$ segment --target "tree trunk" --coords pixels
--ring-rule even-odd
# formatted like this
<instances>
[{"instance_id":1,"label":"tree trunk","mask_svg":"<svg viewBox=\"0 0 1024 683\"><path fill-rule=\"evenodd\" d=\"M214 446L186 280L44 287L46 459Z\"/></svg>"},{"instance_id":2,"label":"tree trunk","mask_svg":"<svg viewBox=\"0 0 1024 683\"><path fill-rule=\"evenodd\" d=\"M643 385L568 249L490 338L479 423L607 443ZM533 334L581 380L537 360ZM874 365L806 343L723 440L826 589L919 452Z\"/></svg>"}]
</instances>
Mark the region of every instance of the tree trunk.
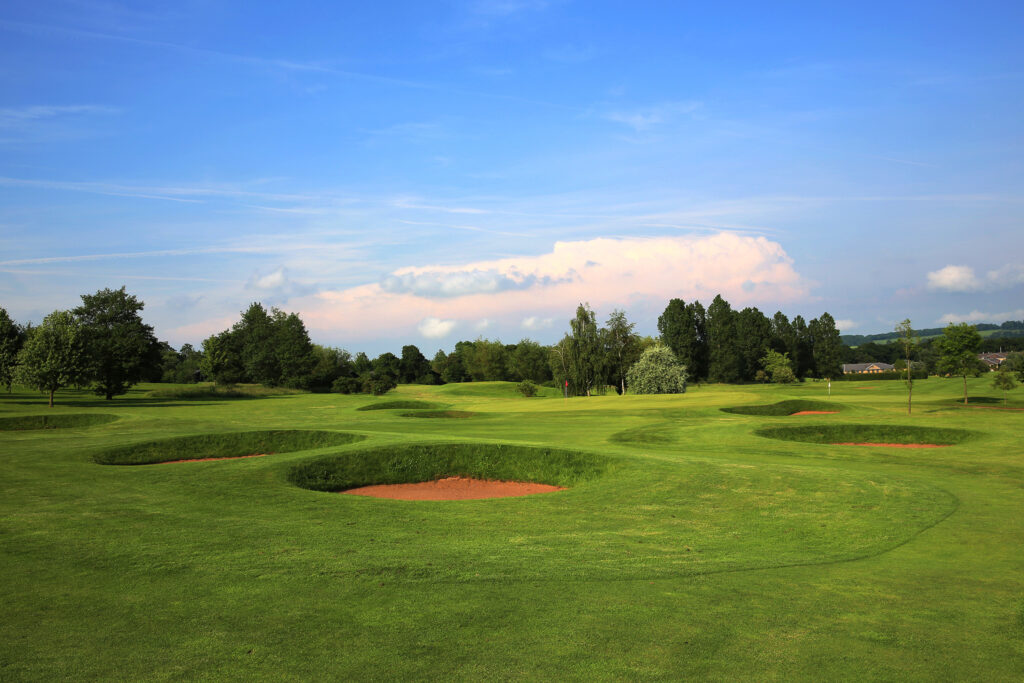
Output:
<instances>
[{"instance_id":1,"label":"tree trunk","mask_svg":"<svg viewBox=\"0 0 1024 683\"><path fill-rule=\"evenodd\" d=\"M624 396L625 394L625 384L624 377L622 377L621 380L621 395Z\"/></svg>"},{"instance_id":2,"label":"tree trunk","mask_svg":"<svg viewBox=\"0 0 1024 683\"><path fill-rule=\"evenodd\" d=\"M911 415L912 409L912 378L908 369L908 415Z\"/></svg>"},{"instance_id":3,"label":"tree trunk","mask_svg":"<svg viewBox=\"0 0 1024 683\"><path fill-rule=\"evenodd\" d=\"M106 400L112 400L113 396L113 394L111 393L106 393L106 397L105 395Z\"/></svg>"},{"instance_id":4,"label":"tree trunk","mask_svg":"<svg viewBox=\"0 0 1024 683\"><path fill-rule=\"evenodd\" d=\"M49 393L49 406L51 409L54 405L54 396L55 390L51 389Z\"/></svg>"},{"instance_id":5,"label":"tree trunk","mask_svg":"<svg viewBox=\"0 0 1024 683\"><path fill-rule=\"evenodd\" d=\"M963 375L963 388L964 392L963 401L965 405L968 403L967 386L966 379L966 375Z\"/></svg>"}]
</instances>

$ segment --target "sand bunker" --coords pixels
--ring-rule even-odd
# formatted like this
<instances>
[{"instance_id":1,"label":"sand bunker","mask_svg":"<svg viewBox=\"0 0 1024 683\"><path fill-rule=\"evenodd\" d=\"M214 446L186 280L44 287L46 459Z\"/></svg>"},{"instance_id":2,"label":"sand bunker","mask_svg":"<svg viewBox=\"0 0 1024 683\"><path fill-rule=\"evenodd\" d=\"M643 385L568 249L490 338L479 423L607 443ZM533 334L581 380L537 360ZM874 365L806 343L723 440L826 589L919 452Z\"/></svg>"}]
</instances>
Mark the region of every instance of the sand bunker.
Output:
<instances>
[{"instance_id":1,"label":"sand bunker","mask_svg":"<svg viewBox=\"0 0 1024 683\"><path fill-rule=\"evenodd\" d=\"M507 481L495 481L458 477L448 477L434 481L402 484L365 486L340 492L344 494L403 500L466 500L522 496L566 490L562 487L535 483Z\"/></svg>"},{"instance_id":2,"label":"sand bunker","mask_svg":"<svg viewBox=\"0 0 1024 683\"><path fill-rule=\"evenodd\" d=\"M947 445L935 444L911 444L889 443L867 442L842 442L830 444L832 445L853 446L890 447L893 448L935 448L947 447Z\"/></svg>"},{"instance_id":3,"label":"sand bunker","mask_svg":"<svg viewBox=\"0 0 1024 683\"><path fill-rule=\"evenodd\" d=\"M219 457L188 459L183 459L159 462L154 464L168 464L190 462L204 462L222 460L238 459L260 457L271 455L270 453L263 453L259 454L253 454L237 456Z\"/></svg>"},{"instance_id":4,"label":"sand bunker","mask_svg":"<svg viewBox=\"0 0 1024 683\"><path fill-rule=\"evenodd\" d=\"M822 411L808 410L806 411L802 411L791 413L790 416L811 415L836 414L840 411Z\"/></svg>"}]
</instances>

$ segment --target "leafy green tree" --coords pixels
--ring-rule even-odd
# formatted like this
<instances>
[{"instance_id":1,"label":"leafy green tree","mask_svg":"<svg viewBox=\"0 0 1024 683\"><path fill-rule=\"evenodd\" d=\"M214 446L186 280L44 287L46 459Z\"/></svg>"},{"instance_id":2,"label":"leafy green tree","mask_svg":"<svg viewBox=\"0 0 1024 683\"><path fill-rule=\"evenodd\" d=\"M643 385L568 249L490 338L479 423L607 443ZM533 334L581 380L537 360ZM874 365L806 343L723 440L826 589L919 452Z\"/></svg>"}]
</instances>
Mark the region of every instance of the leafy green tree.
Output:
<instances>
[{"instance_id":1,"label":"leafy green tree","mask_svg":"<svg viewBox=\"0 0 1024 683\"><path fill-rule=\"evenodd\" d=\"M706 326L709 351L709 379L714 382L733 383L742 380L742 359L736 327L736 314L728 302L723 299L721 295L717 295L707 310L707 322Z\"/></svg>"},{"instance_id":2,"label":"leafy green tree","mask_svg":"<svg viewBox=\"0 0 1024 683\"><path fill-rule=\"evenodd\" d=\"M569 392L569 357L571 342L569 335L565 334L561 340L550 348L548 357L549 365L553 379L559 388L567 396Z\"/></svg>"},{"instance_id":3,"label":"leafy green tree","mask_svg":"<svg viewBox=\"0 0 1024 683\"><path fill-rule=\"evenodd\" d=\"M833 317L825 311L818 319L812 320L808 327L813 345L812 350L815 370L818 377L832 379L841 375L842 342Z\"/></svg>"},{"instance_id":4,"label":"leafy green tree","mask_svg":"<svg viewBox=\"0 0 1024 683\"><path fill-rule=\"evenodd\" d=\"M19 354L17 376L19 383L49 393L49 406L53 408L55 392L61 388L86 382L90 375L91 360L86 348L86 335L82 325L70 311L55 311L46 317L41 325L32 329Z\"/></svg>"},{"instance_id":5,"label":"leafy green tree","mask_svg":"<svg viewBox=\"0 0 1024 683\"><path fill-rule=\"evenodd\" d=\"M585 395L589 397L603 382L606 367L603 349L594 313L588 304L581 303L577 308L576 317L570 321L570 328L568 352L568 377L576 395Z\"/></svg>"},{"instance_id":6,"label":"leafy green tree","mask_svg":"<svg viewBox=\"0 0 1024 683\"><path fill-rule=\"evenodd\" d=\"M913 369L913 363L912 358L915 353L919 343L917 335L913 329L909 317L897 325L895 329L898 335L898 342L905 358L905 365L906 379L908 391L908 416L912 411Z\"/></svg>"},{"instance_id":7,"label":"leafy green tree","mask_svg":"<svg viewBox=\"0 0 1024 683\"><path fill-rule=\"evenodd\" d=\"M373 360L373 368L372 373L377 377L389 377L393 378L397 385L398 380L401 375L401 360L391 352L385 352Z\"/></svg>"},{"instance_id":8,"label":"leafy green tree","mask_svg":"<svg viewBox=\"0 0 1024 683\"><path fill-rule=\"evenodd\" d=\"M765 377L770 379L774 383L791 383L796 381L795 373L793 372L792 365L787 353L780 353L769 348L759 362L763 365Z\"/></svg>"},{"instance_id":9,"label":"leafy green tree","mask_svg":"<svg viewBox=\"0 0 1024 683\"><path fill-rule=\"evenodd\" d=\"M544 346L535 341L524 338L516 345L514 351L508 356L508 367L512 380L529 380L538 384L543 383L551 379L552 375L548 363L548 349Z\"/></svg>"},{"instance_id":10,"label":"leafy green tree","mask_svg":"<svg viewBox=\"0 0 1024 683\"><path fill-rule=\"evenodd\" d=\"M420 350L414 345L406 345L402 347L400 383L408 384L415 383L426 383L431 384L437 382L429 381L420 381L428 379L432 372L430 364Z\"/></svg>"},{"instance_id":11,"label":"leafy green tree","mask_svg":"<svg viewBox=\"0 0 1024 683\"><path fill-rule=\"evenodd\" d=\"M950 375L963 376L963 401L966 405L968 400L966 379L968 375L975 376L979 373L978 349L981 343L981 337L974 326L966 323L954 324L950 323L943 331L943 336L937 342L939 349L939 370Z\"/></svg>"},{"instance_id":12,"label":"leafy green tree","mask_svg":"<svg viewBox=\"0 0 1024 683\"><path fill-rule=\"evenodd\" d=\"M687 368L691 378L700 379L707 377L708 347L706 324L706 312L698 300L686 305L680 298L671 299L663 314L658 318L658 328L662 341Z\"/></svg>"},{"instance_id":13,"label":"leafy green tree","mask_svg":"<svg viewBox=\"0 0 1024 683\"><path fill-rule=\"evenodd\" d=\"M781 311L777 311L774 315L771 321L771 345L773 349L779 352L788 354L794 360L797 346L797 335L793 325Z\"/></svg>"},{"instance_id":14,"label":"leafy green tree","mask_svg":"<svg viewBox=\"0 0 1024 683\"><path fill-rule=\"evenodd\" d=\"M345 350L312 344L312 355L315 361L309 375L308 387L315 392L323 392L332 391L335 383L341 378L351 379L355 378L351 354Z\"/></svg>"},{"instance_id":15,"label":"leafy green tree","mask_svg":"<svg viewBox=\"0 0 1024 683\"><path fill-rule=\"evenodd\" d=\"M200 368L204 377L220 385L230 385L246 381L245 370L242 365L241 340L232 330L226 330L203 341Z\"/></svg>"},{"instance_id":16,"label":"leafy green tree","mask_svg":"<svg viewBox=\"0 0 1024 683\"><path fill-rule=\"evenodd\" d=\"M355 356L353 360L353 371L358 376L364 375L373 369L373 364L365 352L359 351Z\"/></svg>"},{"instance_id":17,"label":"leafy green tree","mask_svg":"<svg viewBox=\"0 0 1024 683\"><path fill-rule=\"evenodd\" d=\"M316 361L313 351L313 346L304 324L299 316L294 313L287 314L275 308L272 312L273 326L272 346L279 374L276 381L282 385L298 388L307 388L310 379L309 375Z\"/></svg>"},{"instance_id":18,"label":"leafy green tree","mask_svg":"<svg viewBox=\"0 0 1024 683\"><path fill-rule=\"evenodd\" d=\"M752 380L762 358L771 345L772 335L771 321L756 307L748 307L735 314L734 319L736 328L737 344L741 358L741 379L746 380Z\"/></svg>"},{"instance_id":19,"label":"leafy green tree","mask_svg":"<svg viewBox=\"0 0 1024 683\"><path fill-rule=\"evenodd\" d=\"M506 379L508 372L507 368L508 352L504 345L499 341L492 341L481 337L474 341L470 347L463 347L462 353L465 367L473 381L500 381Z\"/></svg>"},{"instance_id":20,"label":"leafy green tree","mask_svg":"<svg viewBox=\"0 0 1024 683\"><path fill-rule=\"evenodd\" d=\"M795 337L795 349L791 355L795 365L795 372L801 381L814 371L813 344L810 330L802 316L798 315L793 318L792 325Z\"/></svg>"},{"instance_id":21,"label":"leafy green tree","mask_svg":"<svg viewBox=\"0 0 1024 683\"><path fill-rule=\"evenodd\" d=\"M636 361L639 357L639 348L637 342L637 336L633 331L635 324L628 321L625 312L615 309L608 318L605 337L606 343L605 352L612 370L612 374L619 384L621 395L626 395L626 375L628 370Z\"/></svg>"},{"instance_id":22,"label":"leafy green tree","mask_svg":"<svg viewBox=\"0 0 1024 683\"><path fill-rule=\"evenodd\" d=\"M628 385L632 393L639 394L673 394L685 392L687 375L685 366L680 363L668 347L659 345L646 349L637 361L628 370Z\"/></svg>"},{"instance_id":23,"label":"leafy green tree","mask_svg":"<svg viewBox=\"0 0 1024 683\"><path fill-rule=\"evenodd\" d=\"M118 290L104 289L90 295L81 295L82 304L73 311L82 324L89 358L89 375L94 385L94 391L108 400L125 392L161 364L159 343L154 336L152 327L143 323L139 313L145 305L123 287Z\"/></svg>"},{"instance_id":24,"label":"leafy green tree","mask_svg":"<svg viewBox=\"0 0 1024 683\"><path fill-rule=\"evenodd\" d=\"M993 381L993 387L1004 392L1004 406L1007 401L1007 392L1016 387L1016 382L1011 371L1007 368L1001 368L995 374Z\"/></svg>"},{"instance_id":25,"label":"leafy green tree","mask_svg":"<svg viewBox=\"0 0 1024 683\"><path fill-rule=\"evenodd\" d=\"M0 307L0 385L6 386L8 392L12 392L12 386L18 361L18 354L24 344L26 336L24 329L13 321L9 316L6 310Z\"/></svg>"},{"instance_id":26,"label":"leafy green tree","mask_svg":"<svg viewBox=\"0 0 1024 683\"><path fill-rule=\"evenodd\" d=\"M1005 368L1014 373L1018 382L1024 382L1024 353L1018 352L1014 353L1009 353L1001 368Z\"/></svg>"}]
</instances>

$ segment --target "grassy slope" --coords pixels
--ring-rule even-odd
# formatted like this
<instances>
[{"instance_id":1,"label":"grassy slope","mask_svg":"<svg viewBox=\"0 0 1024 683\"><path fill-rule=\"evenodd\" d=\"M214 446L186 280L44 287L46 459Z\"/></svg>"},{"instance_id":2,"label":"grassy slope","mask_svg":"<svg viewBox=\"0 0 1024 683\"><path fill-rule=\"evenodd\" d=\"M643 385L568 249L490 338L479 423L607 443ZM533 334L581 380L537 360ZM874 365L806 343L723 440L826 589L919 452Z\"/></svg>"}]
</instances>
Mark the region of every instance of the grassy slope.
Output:
<instances>
[{"instance_id":1,"label":"grassy slope","mask_svg":"<svg viewBox=\"0 0 1024 683\"><path fill-rule=\"evenodd\" d=\"M908 419L900 382L834 384L832 400L845 406L840 415L763 417L723 414L721 407L796 399L826 400L824 385L702 387L678 397L517 398L512 385L486 384L458 387L402 387L387 398L434 401L477 414L470 420L414 420L387 410L357 411L367 397L295 394L248 401L145 399L144 389L108 403L70 392L59 395L54 413L113 413L120 421L88 428L0 433L0 679L334 678L525 678L698 677L715 680L930 679L1010 680L1024 671L1024 453L1020 442L1024 412L956 407L960 379L917 382L916 412ZM301 490L285 481L289 466L315 455L433 440L492 441L600 452L614 463L603 476L561 493L526 498L444 503L382 501ZM155 439L247 429L327 429L365 434L364 443L243 460L120 468L95 465L89 457L101 448ZM965 444L933 450L858 449L757 438L755 428L811 423L949 426L983 433ZM0 397L0 416L46 413L44 399L35 394ZM995 396L988 377L970 383L972 396ZM1024 392L1017 390L1011 405L1024 408Z\"/></svg>"}]
</instances>

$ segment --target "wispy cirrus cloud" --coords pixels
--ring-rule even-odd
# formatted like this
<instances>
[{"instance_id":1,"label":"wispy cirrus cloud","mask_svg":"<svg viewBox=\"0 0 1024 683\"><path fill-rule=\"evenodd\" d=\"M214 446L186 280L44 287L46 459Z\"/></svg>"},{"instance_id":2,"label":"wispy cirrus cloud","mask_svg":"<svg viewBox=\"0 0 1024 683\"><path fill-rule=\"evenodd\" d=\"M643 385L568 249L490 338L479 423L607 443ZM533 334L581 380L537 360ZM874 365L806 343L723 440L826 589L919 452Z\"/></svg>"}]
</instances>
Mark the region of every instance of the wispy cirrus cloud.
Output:
<instances>
[{"instance_id":1,"label":"wispy cirrus cloud","mask_svg":"<svg viewBox=\"0 0 1024 683\"><path fill-rule=\"evenodd\" d=\"M6 107L0 108L0 127L21 126L34 122L62 117L95 114L117 114L120 110L113 107L94 105L31 105L18 107Z\"/></svg>"},{"instance_id":2,"label":"wispy cirrus cloud","mask_svg":"<svg viewBox=\"0 0 1024 683\"><path fill-rule=\"evenodd\" d=\"M938 322L945 324L954 323L979 323L983 322L996 323L1000 323L1011 320L1024 320L1024 308L1000 312L986 312L978 310L974 310L969 313L964 314L948 313L939 318Z\"/></svg>"},{"instance_id":3,"label":"wispy cirrus cloud","mask_svg":"<svg viewBox=\"0 0 1024 683\"><path fill-rule=\"evenodd\" d=\"M628 110L619 110L608 112L605 116L608 120L628 126L639 132L645 132L659 125L676 120L681 116L691 114L702 107L702 102L671 102L662 104Z\"/></svg>"}]
</instances>

